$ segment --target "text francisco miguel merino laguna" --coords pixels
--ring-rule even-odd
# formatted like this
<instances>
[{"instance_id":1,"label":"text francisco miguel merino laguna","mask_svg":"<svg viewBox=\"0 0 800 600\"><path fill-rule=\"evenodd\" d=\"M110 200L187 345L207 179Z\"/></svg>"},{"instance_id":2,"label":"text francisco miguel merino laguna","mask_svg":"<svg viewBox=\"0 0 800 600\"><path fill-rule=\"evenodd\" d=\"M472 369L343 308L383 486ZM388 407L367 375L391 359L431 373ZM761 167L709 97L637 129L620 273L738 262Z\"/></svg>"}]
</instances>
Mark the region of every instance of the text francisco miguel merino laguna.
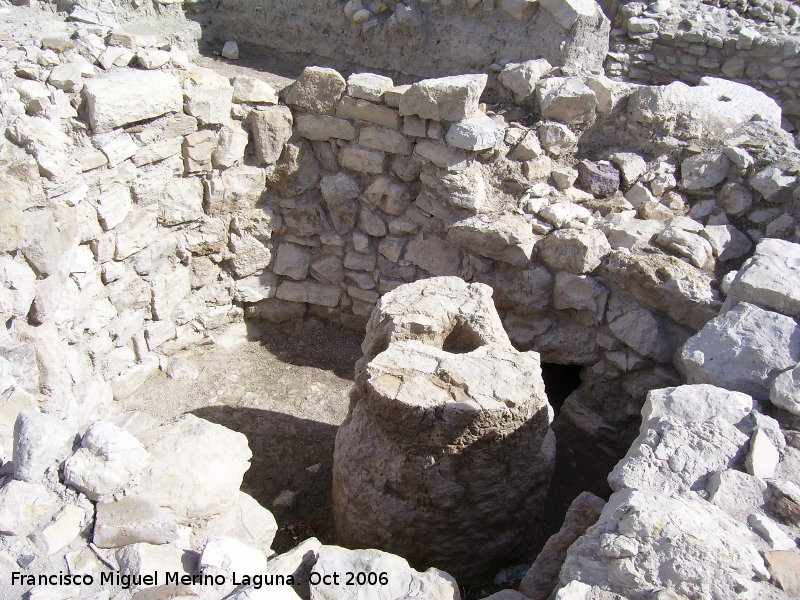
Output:
<instances>
[{"instance_id":1,"label":"text francisco miguel merino laguna","mask_svg":"<svg viewBox=\"0 0 800 600\"><path fill-rule=\"evenodd\" d=\"M11 585L50 586L93 586L96 582L102 585L117 586L125 589L142 586L179 585L222 586L229 582L236 586L251 586L256 589L267 586L290 586L300 583L294 575L272 574L249 574L241 575L234 572L230 576L230 582L223 574L189 574L181 572L158 572L150 574L125 574L118 572L104 572L97 578L89 574L72 574L61 572L53 574L28 574L13 571ZM312 571L308 578L309 585L343 585L347 586L366 585L388 585L388 574L384 572L379 573L371 572L319 573Z\"/></svg>"}]
</instances>

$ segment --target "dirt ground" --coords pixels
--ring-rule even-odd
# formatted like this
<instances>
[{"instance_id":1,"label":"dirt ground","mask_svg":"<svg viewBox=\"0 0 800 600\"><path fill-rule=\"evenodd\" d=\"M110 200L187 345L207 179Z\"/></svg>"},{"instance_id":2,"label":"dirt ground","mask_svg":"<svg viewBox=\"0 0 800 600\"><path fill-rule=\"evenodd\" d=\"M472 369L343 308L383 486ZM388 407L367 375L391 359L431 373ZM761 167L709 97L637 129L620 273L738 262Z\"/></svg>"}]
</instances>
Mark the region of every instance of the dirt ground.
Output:
<instances>
[{"instance_id":1,"label":"dirt ground","mask_svg":"<svg viewBox=\"0 0 800 600\"><path fill-rule=\"evenodd\" d=\"M334 442L337 429L346 416L355 362L360 356L361 336L312 326L290 336L275 329L256 328L251 322L248 338L232 344L201 346L178 356L191 362L200 370L197 380L170 379L162 371L153 377L132 397L120 403L120 410L139 410L165 420L188 412L247 435L253 455L251 466L244 479L242 489L272 511L281 527L272 549L279 553L289 549L305 538L315 536L325 543L333 543L331 508L331 473ZM296 493L294 502L287 506L275 506L274 500L286 490Z\"/></svg>"}]
</instances>

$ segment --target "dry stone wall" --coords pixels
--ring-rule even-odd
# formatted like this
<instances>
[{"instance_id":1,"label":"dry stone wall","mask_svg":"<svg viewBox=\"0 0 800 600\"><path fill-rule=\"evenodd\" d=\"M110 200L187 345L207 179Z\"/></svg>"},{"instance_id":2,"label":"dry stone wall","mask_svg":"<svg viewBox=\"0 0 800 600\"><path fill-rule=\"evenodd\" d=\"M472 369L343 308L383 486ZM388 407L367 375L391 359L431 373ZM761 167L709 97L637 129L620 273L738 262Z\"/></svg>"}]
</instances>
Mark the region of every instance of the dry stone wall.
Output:
<instances>
[{"instance_id":1,"label":"dry stone wall","mask_svg":"<svg viewBox=\"0 0 800 600\"><path fill-rule=\"evenodd\" d=\"M306 0L252 2L236 0L223 3L194 4L189 10L203 26L205 38L221 48L225 39L282 52L309 54L329 59L335 64L351 64L400 73L417 78L486 71L492 63L524 60L542 56L557 65L578 65L588 71L598 71L607 53L609 22L594 0L547 0L541 3L529 0L458 0L451 2L416 0L401 2L390 0L326 0L322 2Z\"/></svg>"},{"instance_id":2,"label":"dry stone wall","mask_svg":"<svg viewBox=\"0 0 800 600\"><path fill-rule=\"evenodd\" d=\"M676 81L696 83L704 76L722 77L741 82L763 91L781 103L786 120L796 131L800 122L800 46L798 40L800 8L791 2L726 3L718 2L659 2L648 4L641 2L622 2L615 17L606 69L609 76L624 76L636 81L660 84Z\"/></svg>"}]
</instances>

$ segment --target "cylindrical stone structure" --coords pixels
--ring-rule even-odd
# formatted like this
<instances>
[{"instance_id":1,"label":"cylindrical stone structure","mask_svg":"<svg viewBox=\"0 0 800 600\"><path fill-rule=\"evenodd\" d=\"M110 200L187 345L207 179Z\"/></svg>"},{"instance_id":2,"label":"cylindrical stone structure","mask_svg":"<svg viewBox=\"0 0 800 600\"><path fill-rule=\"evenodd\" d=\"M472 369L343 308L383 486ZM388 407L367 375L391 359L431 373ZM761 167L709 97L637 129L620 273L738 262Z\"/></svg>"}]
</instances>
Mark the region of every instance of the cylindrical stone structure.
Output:
<instances>
[{"instance_id":1,"label":"cylindrical stone structure","mask_svg":"<svg viewBox=\"0 0 800 600\"><path fill-rule=\"evenodd\" d=\"M482 284L468 284L456 277L439 277L406 284L385 295L371 316L362 348L364 355L357 368L350 413L337 434L333 470L334 513L338 542L346 546L379 548L401 555L418 568L433 566L470 580L516 560L531 541L538 513L548 489L555 458L555 438L549 426L554 415L545 395L538 353L514 350L491 300L492 289Z\"/></svg>"}]
</instances>

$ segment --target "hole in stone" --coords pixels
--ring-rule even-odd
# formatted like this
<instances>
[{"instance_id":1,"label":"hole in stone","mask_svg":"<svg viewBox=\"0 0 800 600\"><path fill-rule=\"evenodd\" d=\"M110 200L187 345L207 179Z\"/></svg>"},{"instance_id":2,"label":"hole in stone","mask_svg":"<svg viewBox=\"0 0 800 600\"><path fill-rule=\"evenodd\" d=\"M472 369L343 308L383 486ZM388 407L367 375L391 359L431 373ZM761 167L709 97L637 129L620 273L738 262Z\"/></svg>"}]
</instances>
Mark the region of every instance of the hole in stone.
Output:
<instances>
[{"instance_id":1,"label":"hole in stone","mask_svg":"<svg viewBox=\"0 0 800 600\"><path fill-rule=\"evenodd\" d=\"M580 374L582 369L581 365L570 365L542 362L541 367L546 393L550 403L553 407L556 414L558 414L564 402L569 395L578 388L581 382Z\"/></svg>"},{"instance_id":2,"label":"hole in stone","mask_svg":"<svg viewBox=\"0 0 800 600\"><path fill-rule=\"evenodd\" d=\"M482 346L482 341L476 332L466 324L462 322L458 322L453 329L447 336L443 342L442 349L447 352L457 354L462 354L471 352Z\"/></svg>"}]
</instances>

